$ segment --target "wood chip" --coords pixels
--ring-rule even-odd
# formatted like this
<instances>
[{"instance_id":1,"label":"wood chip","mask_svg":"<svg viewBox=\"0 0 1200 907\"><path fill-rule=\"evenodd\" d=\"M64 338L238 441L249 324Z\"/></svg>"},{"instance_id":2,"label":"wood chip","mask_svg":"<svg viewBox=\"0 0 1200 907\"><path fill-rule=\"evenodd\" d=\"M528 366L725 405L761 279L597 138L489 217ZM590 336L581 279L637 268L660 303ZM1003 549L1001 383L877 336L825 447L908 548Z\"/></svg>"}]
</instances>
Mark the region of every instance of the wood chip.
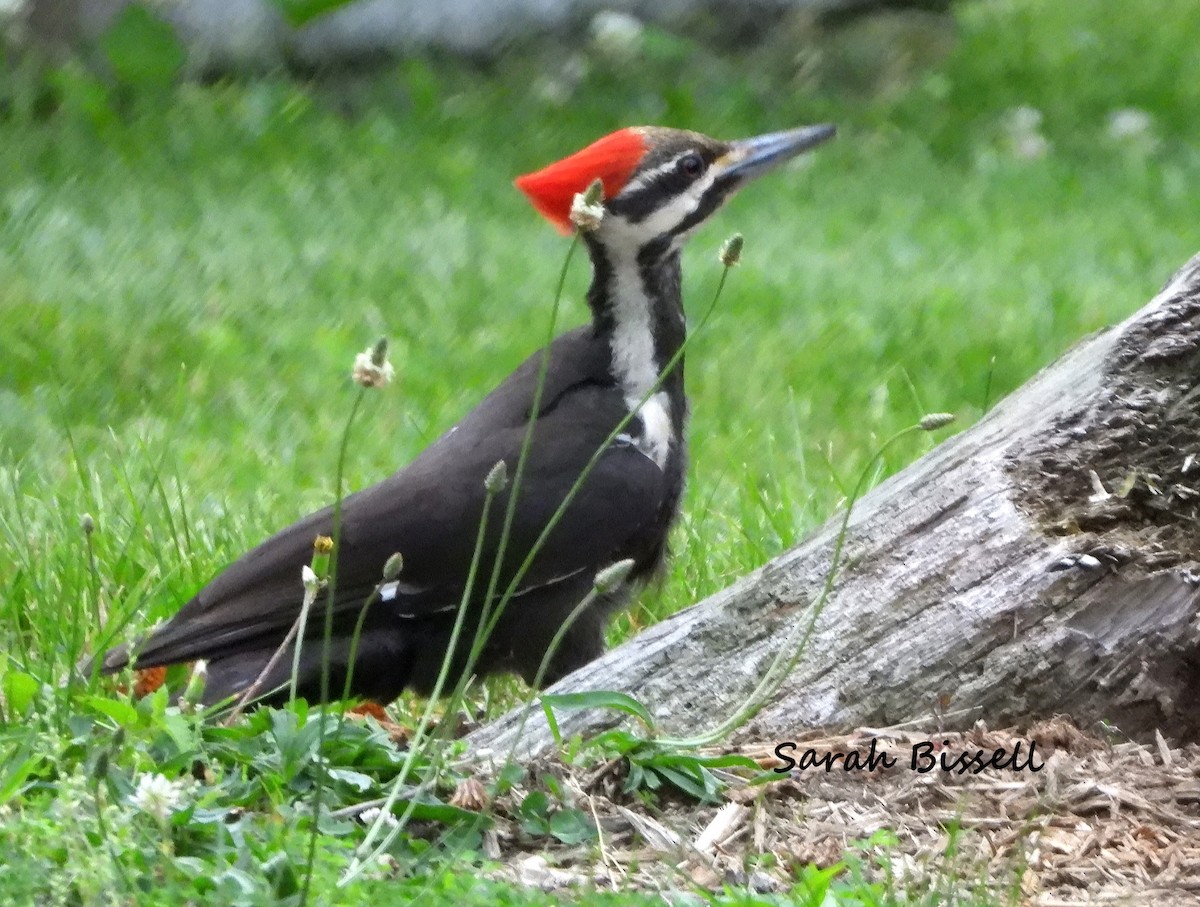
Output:
<instances>
[{"instance_id":1,"label":"wood chip","mask_svg":"<svg viewBox=\"0 0 1200 907\"><path fill-rule=\"evenodd\" d=\"M704 830L695 840L692 845L694 849L702 853L712 853L719 844L731 836L744 821L749 810L746 806L733 802L724 805L716 814Z\"/></svg>"}]
</instances>

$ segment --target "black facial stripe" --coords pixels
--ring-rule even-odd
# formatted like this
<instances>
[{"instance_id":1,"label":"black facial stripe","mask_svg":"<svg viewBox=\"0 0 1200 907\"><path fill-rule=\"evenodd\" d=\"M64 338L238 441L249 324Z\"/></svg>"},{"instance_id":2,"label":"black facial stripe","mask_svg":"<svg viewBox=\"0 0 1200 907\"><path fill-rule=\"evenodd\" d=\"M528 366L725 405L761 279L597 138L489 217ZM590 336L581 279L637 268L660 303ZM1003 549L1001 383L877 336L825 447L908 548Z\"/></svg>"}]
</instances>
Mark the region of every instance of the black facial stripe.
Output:
<instances>
[{"instance_id":1,"label":"black facial stripe","mask_svg":"<svg viewBox=\"0 0 1200 907\"><path fill-rule=\"evenodd\" d=\"M588 294L588 303L593 312L595 325L600 332L611 332L614 326L613 321L614 317L612 312L604 303L611 295L614 272L603 245L596 240L591 232L582 232L584 239L588 246L593 268L593 281Z\"/></svg>"},{"instance_id":2,"label":"black facial stripe","mask_svg":"<svg viewBox=\"0 0 1200 907\"><path fill-rule=\"evenodd\" d=\"M689 214L671 231L671 235L679 235L691 229L708 218L725 200L735 187L735 182L719 180L713 183L701 198L696 208Z\"/></svg>"},{"instance_id":3,"label":"black facial stripe","mask_svg":"<svg viewBox=\"0 0 1200 907\"><path fill-rule=\"evenodd\" d=\"M679 298L681 292L680 255L678 250L671 250L671 237L664 236L654 240L640 250L638 256L638 270L644 288L650 298ZM655 359L659 367L663 369L683 342L687 330L683 310L657 306L652 310ZM663 387L672 399L671 418L675 433L681 433L686 415L686 406L683 395L683 361L681 357L664 381Z\"/></svg>"},{"instance_id":4,"label":"black facial stripe","mask_svg":"<svg viewBox=\"0 0 1200 907\"><path fill-rule=\"evenodd\" d=\"M622 195L608 203L609 210L614 214L618 215L632 223L640 223L646 219L663 204L665 191L663 186L656 180L641 187L629 195Z\"/></svg>"},{"instance_id":5,"label":"black facial stripe","mask_svg":"<svg viewBox=\"0 0 1200 907\"><path fill-rule=\"evenodd\" d=\"M678 162L690 155L697 155L703 160L705 171L717 157L714 150L702 147L682 146L665 153L656 153L643 164L643 172L651 172L661 169L651 181L639 187L628 195L618 197L608 203L609 210L634 224L640 223L673 198L683 193L703 174L689 175L677 169Z\"/></svg>"}]
</instances>

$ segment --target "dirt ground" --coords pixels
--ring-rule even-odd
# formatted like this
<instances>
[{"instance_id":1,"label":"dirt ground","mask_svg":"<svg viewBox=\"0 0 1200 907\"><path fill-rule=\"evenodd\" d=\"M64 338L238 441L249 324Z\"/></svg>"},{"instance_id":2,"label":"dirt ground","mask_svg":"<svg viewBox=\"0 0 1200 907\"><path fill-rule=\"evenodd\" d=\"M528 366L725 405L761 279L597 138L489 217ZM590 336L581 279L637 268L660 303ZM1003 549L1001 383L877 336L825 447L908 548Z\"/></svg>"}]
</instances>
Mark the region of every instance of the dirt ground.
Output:
<instances>
[{"instance_id":1,"label":"dirt ground","mask_svg":"<svg viewBox=\"0 0 1200 907\"><path fill-rule=\"evenodd\" d=\"M580 886L679 893L739 884L760 892L781 891L802 865L833 866L851 848L861 877L885 883L900 898L917 891L939 891L938 903L967 903L986 895L1008 902L1049 907L1090 904L1200 904L1200 745L1139 744L1086 733L1059 717L1030 727L991 730L980 724L963 733L912 726L800 737L790 759L811 749L810 759L841 753L830 772L821 765L793 771L766 785L731 784L724 805L700 807L679 802L652 810L624 792L616 768L574 777L558 763L545 762L534 771L556 774L577 807L594 817L601 845L547 848L544 838L528 839L514 820L501 818L485 844L506 863L505 876L549 890ZM1009 754L1017 742L1023 743L1017 769L989 767L977 772L913 771L911 757L915 745L921 767L942 756L954 768L957 756L1004 747ZM767 769L785 765L774 753L777 742L746 742L719 751L744 753ZM870 755L873 740L876 770L844 770L848 754ZM497 806L498 815L513 814L522 794L519 790ZM895 766L878 765L878 753L892 754Z\"/></svg>"}]
</instances>

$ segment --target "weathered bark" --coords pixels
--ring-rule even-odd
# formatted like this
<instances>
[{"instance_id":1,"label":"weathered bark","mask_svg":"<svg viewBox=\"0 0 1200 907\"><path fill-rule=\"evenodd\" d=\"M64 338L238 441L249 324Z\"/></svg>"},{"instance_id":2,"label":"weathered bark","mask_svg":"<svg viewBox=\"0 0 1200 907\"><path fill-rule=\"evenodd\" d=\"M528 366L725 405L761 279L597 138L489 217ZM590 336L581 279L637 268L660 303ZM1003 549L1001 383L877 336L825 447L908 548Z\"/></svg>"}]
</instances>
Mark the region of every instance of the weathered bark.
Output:
<instances>
[{"instance_id":1,"label":"weathered bark","mask_svg":"<svg viewBox=\"0 0 1200 907\"><path fill-rule=\"evenodd\" d=\"M853 507L842 569L801 662L745 733L782 741L804 727L889 724L927 717L944 708L1003 725L1066 712L1082 723L1106 720L1128 735L1163 733L1190 741L1200 736L1200 574L1200 255L1187 264L1151 303L1122 324L1085 340L996 407L984 419L876 488ZM553 691L622 690L640 698L669 732L691 734L711 726L747 695L796 621L807 621L825 579L840 519L833 520L808 540L714 596L656 625L558 684ZM508 752L516 718L510 714L471 736L477 752ZM616 721L612 712L587 711L557 715L564 734L592 733ZM525 727L517 752L532 755L551 744L539 709Z\"/></svg>"}]
</instances>

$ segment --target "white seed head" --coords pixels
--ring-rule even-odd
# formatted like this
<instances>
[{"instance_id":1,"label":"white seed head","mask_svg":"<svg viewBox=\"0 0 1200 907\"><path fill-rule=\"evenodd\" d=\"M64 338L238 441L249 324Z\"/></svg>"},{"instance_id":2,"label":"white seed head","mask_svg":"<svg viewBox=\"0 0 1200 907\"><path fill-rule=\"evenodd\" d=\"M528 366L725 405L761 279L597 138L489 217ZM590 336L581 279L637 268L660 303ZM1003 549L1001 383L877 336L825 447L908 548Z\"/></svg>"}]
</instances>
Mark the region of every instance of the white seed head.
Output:
<instances>
[{"instance_id":1,"label":"white seed head","mask_svg":"<svg viewBox=\"0 0 1200 907\"><path fill-rule=\"evenodd\" d=\"M491 469L485 478L484 483L484 487L488 494L493 495L501 493L508 486L508 473L506 461L500 459Z\"/></svg>"},{"instance_id":2,"label":"white seed head","mask_svg":"<svg viewBox=\"0 0 1200 907\"><path fill-rule=\"evenodd\" d=\"M80 519L80 523L81 529L85 535L91 535L95 530L95 522L93 517L88 513L84 513Z\"/></svg>"},{"instance_id":3,"label":"white seed head","mask_svg":"<svg viewBox=\"0 0 1200 907\"><path fill-rule=\"evenodd\" d=\"M734 234L722 244L719 253L719 259L723 265L727 268L737 265L740 261L744 245L744 237L740 234Z\"/></svg>"},{"instance_id":4,"label":"white seed head","mask_svg":"<svg viewBox=\"0 0 1200 907\"><path fill-rule=\"evenodd\" d=\"M401 553L396 552L387 559L383 568L383 576L384 580L389 582L395 580L403 570L404 560Z\"/></svg>"},{"instance_id":5,"label":"white seed head","mask_svg":"<svg viewBox=\"0 0 1200 907\"><path fill-rule=\"evenodd\" d=\"M608 566L597 573L594 580L594 587L599 594L606 594L616 591L628 578L635 564L634 559L624 559Z\"/></svg>"},{"instance_id":6,"label":"white seed head","mask_svg":"<svg viewBox=\"0 0 1200 907\"><path fill-rule=\"evenodd\" d=\"M570 212L570 220L580 231L589 232L598 229L605 215L603 204L603 185L600 179L595 179L583 193L577 193L574 197Z\"/></svg>"},{"instance_id":7,"label":"white seed head","mask_svg":"<svg viewBox=\"0 0 1200 907\"><path fill-rule=\"evenodd\" d=\"M142 774L139 778L137 786L129 801L134 808L150 815L161 822L166 821L181 805L183 798L183 786L180 782L172 781L161 774Z\"/></svg>"},{"instance_id":8,"label":"white seed head","mask_svg":"<svg viewBox=\"0 0 1200 907\"><path fill-rule=\"evenodd\" d=\"M394 376L394 368L387 358L388 345L385 337L380 339L376 344L356 356L352 372L353 381L366 388L382 388L391 382Z\"/></svg>"},{"instance_id":9,"label":"white seed head","mask_svg":"<svg viewBox=\"0 0 1200 907\"><path fill-rule=\"evenodd\" d=\"M943 413L933 413L924 415L918 424L920 429L924 431L933 431L949 425L954 422L956 418L955 414L942 412Z\"/></svg>"},{"instance_id":10,"label":"white seed head","mask_svg":"<svg viewBox=\"0 0 1200 907\"><path fill-rule=\"evenodd\" d=\"M306 591L312 593L318 591L320 587L320 579L314 570L309 565L304 564L301 571L303 585Z\"/></svg>"}]
</instances>

